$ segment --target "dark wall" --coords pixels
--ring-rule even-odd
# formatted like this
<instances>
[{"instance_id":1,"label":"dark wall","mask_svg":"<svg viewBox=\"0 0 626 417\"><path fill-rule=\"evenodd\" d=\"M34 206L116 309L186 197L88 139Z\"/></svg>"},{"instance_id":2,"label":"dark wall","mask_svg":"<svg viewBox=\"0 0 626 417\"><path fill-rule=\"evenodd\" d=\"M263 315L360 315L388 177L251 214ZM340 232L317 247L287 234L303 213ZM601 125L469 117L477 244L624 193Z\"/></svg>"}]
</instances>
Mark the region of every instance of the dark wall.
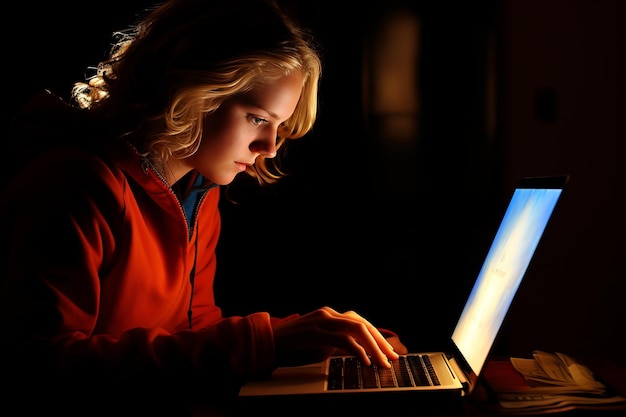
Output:
<instances>
[{"instance_id":1,"label":"dark wall","mask_svg":"<svg viewBox=\"0 0 626 417\"><path fill-rule=\"evenodd\" d=\"M565 172L571 174L571 182L552 228L520 294L520 301L512 312L508 335L513 349L521 351L536 349L582 352L610 357L624 364L623 354L626 350L625 332L626 266L626 201L623 197L626 178L624 163L626 156L626 80L626 34L623 23L626 16L626 3L617 0L577 1L554 0L548 2L532 0L524 2L511 1L507 2L507 95L506 130L507 184L519 175L536 175L548 172Z\"/></svg>"},{"instance_id":2,"label":"dark wall","mask_svg":"<svg viewBox=\"0 0 626 417\"><path fill-rule=\"evenodd\" d=\"M486 95L487 36L499 30L495 2L452 2L458 7L452 15L447 4L399 2L352 10L334 10L318 3L309 10L299 2L297 9L322 42L325 61L319 122L308 137L294 142L289 152L295 175L240 207L224 206L225 232L222 242L222 281L217 285L228 312L248 312L264 308L278 313L303 312L327 304L340 310L355 309L378 324L398 331L412 347L441 346L447 339L475 277L501 210L502 176L495 145L490 145L486 129ZM422 109L415 147L390 159L390 150L369 127L375 120L364 106L363 75L367 61L363 51L382 15L396 6L418 16L422 25L420 78ZM415 313L429 318L419 326L433 337L426 341L415 333L417 325L409 320ZM237 300L228 299L234 287ZM449 312L435 305L444 302Z\"/></svg>"},{"instance_id":3,"label":"dark wall","mask_svg":"<svg viewBox=\"0 0 626 417\"><path fill-rule=\"evenodd\" d=\"M515 180L520 176L571 172L572 189L520 293L497 349L524 355L536 348L593 354L608 345L617 353L616 330L622 327L625 272L623 203L620 194L624 188L623 69L623 3L618 1L539 2L483 1L430 2L388 1L349 10L332 8L329 2L282 1L310 26L323 44L324 65L319 120L312 133L290 146L288 164L294 173L278 185L262 190L241 183L238 206L223 202L223 235L219 250L217 297L226 314L244 314L262 309L281 315L330 305L340 310L355 309L381 326L398 331L411 348L427 348L443 346L478 271ZM3 73L12 109L20 106L33 92L46 87L66 97L72 83L83 76L86 67L97 63L109 47L110 33L131 23L147 1L112 2L99 11L94 3L84 3L79 10L63 4L32 6L19 4L13 18L19 30L4 28L7 52ZM421 93L420 127L413 150L398 160L380 155L380 140L370 127L373 120L364 103L363 72L368 64L363 52L381 15L395 6L416 14L421 22L421 64L418 76ZM417 313L431 318L419 327L432 334L432 341L416 335L410 316ZM449 305L451 312L434 309L435 300ZM597 192L590 184L600 181L604 186Z\"/></svg>"},{"instance_id":4,"label":"dark wall","mask_svg":"<svg viewBox=\"0 0 626 417\"><path fill-rule=\"evenodd\" d=\"M95 65L104 57L111 44L111 34L116 30L123 29L135 20L135 14L147 5L152 4L149 0L112 1L105 6L87 3L77 6L61 2L12 2L12 12L7 17L7 24L2 27L2 38L5 40L3 50L4 57L3 66L4 91L10 94L6 99L14 109L25 103L30 95L43 88L47 88L65 98L69 97L69 91L74 81L84 79L87 67ZM4 113L5 119L10 114Z\"/></svg>"}]
</instances>

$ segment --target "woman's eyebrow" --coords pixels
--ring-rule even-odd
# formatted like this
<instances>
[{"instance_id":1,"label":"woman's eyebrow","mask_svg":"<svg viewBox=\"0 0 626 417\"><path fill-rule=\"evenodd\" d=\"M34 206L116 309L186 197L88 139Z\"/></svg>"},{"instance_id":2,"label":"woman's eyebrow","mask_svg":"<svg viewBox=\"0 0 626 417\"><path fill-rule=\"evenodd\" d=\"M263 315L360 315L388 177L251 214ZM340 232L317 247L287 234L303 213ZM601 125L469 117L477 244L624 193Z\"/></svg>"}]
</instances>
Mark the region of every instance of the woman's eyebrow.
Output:
<instances>
[{"instance_id":1,"label":"woman's eyebrow","mask_svg":"<svg viewBox=\"0 0 626 417\"><path fill-rule=\"evenodd\" d=\"M261 110L269 115L269 117L274 119L278 119L280 117L275 113L273 112L268 110L253 99L249 97L245 98L240 99L244 105L255 108Z\"/></svg>"}]
</instances>

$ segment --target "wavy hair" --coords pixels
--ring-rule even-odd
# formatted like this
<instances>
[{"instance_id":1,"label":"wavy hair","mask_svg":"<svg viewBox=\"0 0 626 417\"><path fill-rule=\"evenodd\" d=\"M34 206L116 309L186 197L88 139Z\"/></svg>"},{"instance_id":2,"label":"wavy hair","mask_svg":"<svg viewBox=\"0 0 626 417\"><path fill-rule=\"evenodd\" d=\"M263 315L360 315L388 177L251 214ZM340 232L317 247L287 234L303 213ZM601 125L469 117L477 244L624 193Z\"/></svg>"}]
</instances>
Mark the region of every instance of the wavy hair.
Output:
<instances>
[{"instance_id":1,"label":"wavy hair","mask_svg":"<svg viewBox=\"0 0 626 417\"><path fill-rule=\"evenodd\" d=\"M117 129L118 137L128 137L138 150L160 170L169 157L182 158L195 153L202 139L204 118L231 97L250 92L259 86L298 70L305 76L302 93L292 116L280 126L277 139L277 149L288 139L300 138L313 128L318 108L318 86L321 75L321 59L310 32L299 27L270 0L170 0L146 11L143 19L127 30L115 33L115 42L108 57L95 68L95 74L83 82L76 82L72 90L72 101L81 108L91 110ZM245 171L261 183L272 183L283 175L277 160L259 156L255 164Z\"/></svg>"}]
</instances>

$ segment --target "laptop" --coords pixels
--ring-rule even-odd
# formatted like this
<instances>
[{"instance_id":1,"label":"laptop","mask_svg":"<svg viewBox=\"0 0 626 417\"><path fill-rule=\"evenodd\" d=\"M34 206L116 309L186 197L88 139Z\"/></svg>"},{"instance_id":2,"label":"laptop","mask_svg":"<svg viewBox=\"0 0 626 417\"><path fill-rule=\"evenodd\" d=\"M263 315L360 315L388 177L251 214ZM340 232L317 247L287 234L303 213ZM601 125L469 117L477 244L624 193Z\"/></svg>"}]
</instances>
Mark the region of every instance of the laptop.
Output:
<instances>
[{"instance_id":1,"label":"laptop","mask_svg":"<svg viewBox=\"0 0 626 417\"><path fill-rule=\"evenodd\" d=\"M311 404L317 404L318 400L331 398L342 401L349 396L353 398L386 399L395 393L419 397L421 406L424 399L434 399L438 405L449 399L459 399L470 394L474 388L512 302L565 186L569 180L569 175L558 176L522 178L515 187L506 210L475 282L449 339L450 351L410 353L393 362L392 370L361 365L355 356L332 356L323 362L300 366L278 368L268 379L247 381L240 390L239 397L245 400L268 398L315 399Z\"/></svg>"}]
</instances>

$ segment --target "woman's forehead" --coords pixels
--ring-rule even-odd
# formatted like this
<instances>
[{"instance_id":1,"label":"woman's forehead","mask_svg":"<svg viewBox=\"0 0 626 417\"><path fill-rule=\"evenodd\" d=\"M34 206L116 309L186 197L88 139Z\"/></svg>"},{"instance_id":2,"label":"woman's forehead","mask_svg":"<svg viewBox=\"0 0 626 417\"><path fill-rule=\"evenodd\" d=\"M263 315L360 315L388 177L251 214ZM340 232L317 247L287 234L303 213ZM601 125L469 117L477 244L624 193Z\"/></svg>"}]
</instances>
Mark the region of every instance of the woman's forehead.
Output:
<instances>
[{"instance_id":1,"label":"woman's forehead","mask_svg":"<svg viewBox=\"0 0 626 417\"><path fill-rule=\"evenodd\" d=\"M240 101L248 105L263 109L270 116L274 118L284 120L291 116L296 107L302 92L303 78L301 73L295 72L257 86L253 89L240 97Z\"/></svg>"}]
</instances>

